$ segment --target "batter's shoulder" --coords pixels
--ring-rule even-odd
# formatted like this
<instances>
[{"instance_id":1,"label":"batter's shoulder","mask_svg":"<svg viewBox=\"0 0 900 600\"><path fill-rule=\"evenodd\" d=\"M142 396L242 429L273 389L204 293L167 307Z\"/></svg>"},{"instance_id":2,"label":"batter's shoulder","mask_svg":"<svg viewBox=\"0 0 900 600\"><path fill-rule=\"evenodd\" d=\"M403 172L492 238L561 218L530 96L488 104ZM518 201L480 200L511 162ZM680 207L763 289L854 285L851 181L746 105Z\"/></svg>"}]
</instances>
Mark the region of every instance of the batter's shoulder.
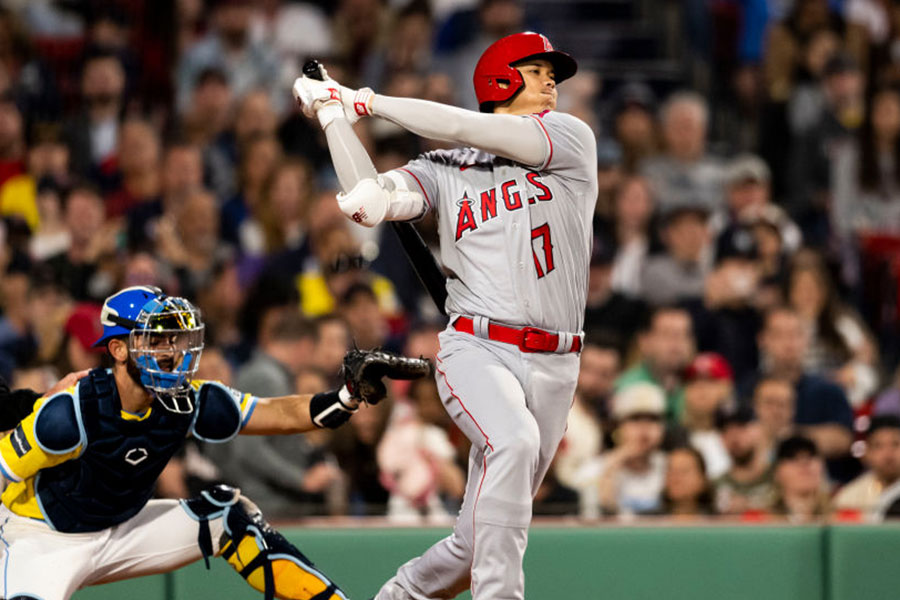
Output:
<instances>
[{"instance_id":1,"label":"batter's shoulder","mask_svg":"<svg viewBox=\"0 0 900 600\"><path fill-rule=\"evenodd\" d=\"M490 156L486 153L473 148L456 148L452 149L441 149L422 153L416 159L426 161L438 166L454 167L467 166L485 161L486 158Z\"/></svg>"},{"instance_id":2,"label":"batter's shoulder","mask_svg":"<svg viewBox=\"0 0 900 600\"><path fill-rule=\"evenodd\" d=\"M571 114L557 111L545 111L536 115L542 122L560 127L569 130L573 134L585 139L589 139L594 143L595 137L594 133L590 126L583 120Z\"/></svg>"}]
</instances>

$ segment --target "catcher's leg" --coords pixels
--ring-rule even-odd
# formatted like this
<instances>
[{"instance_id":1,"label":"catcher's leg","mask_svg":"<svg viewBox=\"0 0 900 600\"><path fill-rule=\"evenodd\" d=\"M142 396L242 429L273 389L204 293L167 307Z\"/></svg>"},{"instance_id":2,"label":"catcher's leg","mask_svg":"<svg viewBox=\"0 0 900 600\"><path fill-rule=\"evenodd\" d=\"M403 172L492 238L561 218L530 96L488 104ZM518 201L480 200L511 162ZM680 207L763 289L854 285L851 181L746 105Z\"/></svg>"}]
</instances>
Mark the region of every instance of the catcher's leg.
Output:
<instances>
[{"instance_id":1,"label":"catcher's leg","mask_svg":"<svg viewBox=\"0 0 900 600\"><path fill-rule=\"evenodd\" d=\"M13 514L0 504L0 597L12 600L67 600L91 570L91 555L96 551L103 533L71 535L55 532L42 522Z\"/></svg>"},{"instance_id":2,"label":"catcher's leg","mask_svg":"<svg viewBox=\"0 0 900 600\"><path fill-rule=\"evenodd\" d=\"M219 542L218 552L251 586L265 594L266 600L277 598L285 600L347 600L342 591L316 568L308 558L266 522L259 509L236 489L220 485L204 491L199 498L183 502L184 509L198 520L200 527L198 543L205 560L215 553L211 531L208 525L218 518L224 526L224 532Z\"/></svg>"}]
</instances>

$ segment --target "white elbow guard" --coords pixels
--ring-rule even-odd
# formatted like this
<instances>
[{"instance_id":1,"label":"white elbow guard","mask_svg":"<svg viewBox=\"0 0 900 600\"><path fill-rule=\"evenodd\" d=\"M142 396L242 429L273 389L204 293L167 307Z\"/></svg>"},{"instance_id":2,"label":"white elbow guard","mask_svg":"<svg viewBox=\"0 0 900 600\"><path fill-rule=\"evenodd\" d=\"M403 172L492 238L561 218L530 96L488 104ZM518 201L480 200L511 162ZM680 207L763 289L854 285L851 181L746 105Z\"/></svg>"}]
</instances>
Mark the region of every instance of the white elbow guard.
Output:
<instances>
[{"instance_id":1,"label":"white elbow guard","mask_svg":"<svg viewBox=\"0 0 900 600\"><path fill-rule=\"evenodd\" d=\"M409 190L403 177L396 173L390 172L379 176L378 180L362 179L350 192L337 194L337 199L341 210L350 219L364 226L372 227L385 220L407 220L420 217L424 213L425 203L422 194Z\"/></svg>"},{"instance_id":2,"label":"white elbow guard","mask_svg":"<svg viewBox=\"0 0 900 600\"><path fill-rule=\"evenodd\" d=\"M390 197L388 192L382 188L375 179L366 178L359 181L353 189L346 193L338 193L337 198L340 209L346 216L355 222L367 227L373 227L384 220L387 214Z\"/></svg>"},{"instance_id":3,"label":"white elbow guard","mask_svg":"<svg viewBox=\"0 0 900 600\"><path fill-rule=\"evenodd\" d=\"M385 182L389 181L393 183L393 189L390 193L386 220L403 221L421 217L424 213L426 207L422 193L410 190L404 177L394 170L379 176ZM391 187L388 183L385 187Z\"/></svg>"}]
</instances>

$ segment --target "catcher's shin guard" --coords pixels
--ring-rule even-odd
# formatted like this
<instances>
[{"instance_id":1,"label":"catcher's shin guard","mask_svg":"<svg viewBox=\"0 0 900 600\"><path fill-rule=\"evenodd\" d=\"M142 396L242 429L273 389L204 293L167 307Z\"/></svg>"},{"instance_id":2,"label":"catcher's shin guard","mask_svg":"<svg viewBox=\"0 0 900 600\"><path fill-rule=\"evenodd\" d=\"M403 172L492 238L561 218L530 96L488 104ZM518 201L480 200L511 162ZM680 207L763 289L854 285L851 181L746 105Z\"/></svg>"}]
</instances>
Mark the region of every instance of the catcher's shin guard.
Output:
<instances>
[{"instance_id":1,"label":"catcher's shin guard","mask_svg":"<svg viewBox=\"0 0 900 600\"><path fill-rule=\"evenodd\" d=\"M284 600L348 600L343 592L316 568L308 558L267 523L256 505L240 495L239 490L221 484L201 493L200 497L182 503L188 512L201 523L199 544L205 560L212 552L212 543L207 522L212 518L224 517L225 533L222 537L219 554L254 588L262 592L267 600L278 598Z\"/></svg>"}]
</instances>

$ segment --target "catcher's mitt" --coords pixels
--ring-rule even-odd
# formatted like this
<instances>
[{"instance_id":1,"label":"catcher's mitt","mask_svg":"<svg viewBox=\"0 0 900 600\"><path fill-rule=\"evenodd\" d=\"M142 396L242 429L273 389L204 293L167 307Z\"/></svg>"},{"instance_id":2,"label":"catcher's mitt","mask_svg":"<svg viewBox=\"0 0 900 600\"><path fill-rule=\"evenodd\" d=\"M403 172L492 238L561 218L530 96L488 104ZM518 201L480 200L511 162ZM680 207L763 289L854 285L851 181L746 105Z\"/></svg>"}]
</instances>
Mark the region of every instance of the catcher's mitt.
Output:
<instances>
[{"instance_id":1,"label":"catcher's mitt","mask_svg":"<svg viewBox=\"0 0 900 600\"><path fill-rule=\"evenodd\" d=\"M352 349L344 356L341 374L351 395L370 404L376 404L386 397L386 390L382 378L410 380L433 374L433 364L425 358L411 358L395 355L379 349L369 351L356 349Z\"/></svg>"}]
</instances>

